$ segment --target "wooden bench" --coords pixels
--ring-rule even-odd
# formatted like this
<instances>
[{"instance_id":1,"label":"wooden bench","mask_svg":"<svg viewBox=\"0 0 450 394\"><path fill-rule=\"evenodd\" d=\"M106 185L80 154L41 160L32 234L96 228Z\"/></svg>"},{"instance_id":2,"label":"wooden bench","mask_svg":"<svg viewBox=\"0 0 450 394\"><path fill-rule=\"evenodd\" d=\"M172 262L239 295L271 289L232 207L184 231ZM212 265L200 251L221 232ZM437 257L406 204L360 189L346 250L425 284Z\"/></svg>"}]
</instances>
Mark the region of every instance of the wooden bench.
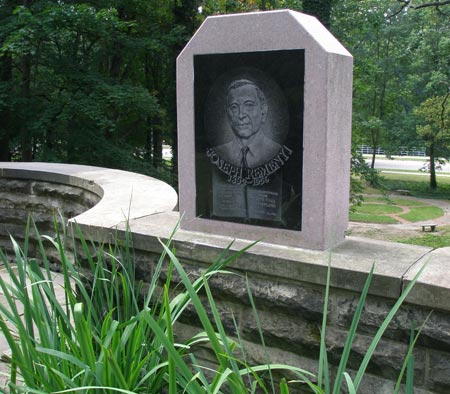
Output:
<instances>
[{"instance_id":1,"label":"wooden bench","mask_svg":"<svg viewBox=\"0 0 450 394\"><path fill-rule=\"evenodd\" d=\"M396 193L400 195L410 196L408 195L410 195L410 191L408 190L396 190Z\"/></svg>"},{"instance_id":2,"label":"wooden bench","mask_svg":"<svg viewBox=\"0 0 450 394\"><path fill-rule=\"evenodd\" d=\"M424 232L428 231L430 232L434 232L436 230L437 224L431 223L427 223L429 224L423 224L422 227L422 231Z\"/></svg>"}]
</instances>

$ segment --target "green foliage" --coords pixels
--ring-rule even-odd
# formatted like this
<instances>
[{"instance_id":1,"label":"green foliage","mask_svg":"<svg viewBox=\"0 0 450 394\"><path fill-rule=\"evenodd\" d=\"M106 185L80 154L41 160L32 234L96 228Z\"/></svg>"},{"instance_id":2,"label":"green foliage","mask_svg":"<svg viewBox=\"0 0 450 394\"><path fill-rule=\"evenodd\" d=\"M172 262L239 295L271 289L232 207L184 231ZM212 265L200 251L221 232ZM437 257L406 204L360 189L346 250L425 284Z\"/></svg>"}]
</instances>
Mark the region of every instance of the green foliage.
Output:
<instances>
[{"instance_id":1,"label":"green foliage","mask_svg":"<svg viewBox=\"0 0 450 394\"><path fill-rule=\"evenodd\" d=\"M429 156L430 188L437 189L436 168L436 163L439 162L439 157L450 157L450 91L445 96L431 97L424 101L414 110L419 119L419 124L417 127L417 132L427 147ZM450 89L450 82L447 87Z\"/></svg>"},{"instance_id":2,"label":"green foliage","mask_svg":"<svg viewBox=\"0 0 450 394\"><path fill-rule=\"evenodd\" d=\"M138 171L174 182L172 175L176 169L175 59L181 49L207 15L288 8L306 12L320 18L355 56L354 74L353 127L354 143L367 143L392 151L401 146L420 146L420 136L428 134L426 124L420 125L421 135L416 133L417 114L413 111L431 98L446 95L449 84L450 41L448 37L448 21L442 7L422 9L400 7L391 0L356 1L352 0L249 0L245 1L207 0L137 2L128 0L53 2L39 0L21 2L3 1L0 11L0 159L55 161L90 164ZM161 156L163 140L175 149L173 165L168 166ZM356 203L360 198L358 180L352 177L352 198Z\"/></svg>"},{"instance_id":3,"label":"green foliage","mask_svg":"<svg viewBox=\"0 0 450 394\"><path fill-rule=\"evenodd\" d=\"M438 144L439 148L441 148L441 152L435 152L439 156L449 156L450 145L450 93L444 96L436 96L428 98L415 109L415 113L419 118L419 124L417 127L417 131L428 146L431 144Z\"/></svg>"},{"instance_id":4,"label":"green foliage","mask_svg":"<svg viewBox=\"0 0 450 394\"><path fill-rule=\"evenodd\" d=\"M335 0L302 0L302 8L303 12L316 16L325 26L330 27L332 6Z\"/></svg>"},{"instance_id":5,"label":"green foliage","mask_svg":"<svg viewBox=\"0 0 450 394\"><path fill-rule=\"evenodd\" d=\"M364 199L362 195L365 189L364 184L368 183L375 187L380 186L380 178L377 171L369 167L364 158L362 154L357 152L355 144L352 147L351 169L350 190L350 196L351 210L353 210L362 203Z\"/></svg>"},{"instance_id":6,"label":"green foliage","mask_svg":"<svg viewBox=\"0 0 450 394\"><path fill-rule=\"evenodd\" d=\"M350 0L340 0L333 5L331 30L354 56L353 140L354 144L368 144L374 147L381 147L388 153L396 151L401 147L414 147L423 146L423 142L416 132L417 117L413 113L428 97L445 95L450 84L450 71L448 67L450 56L448 41L448 16L443 10L429 7L425 9L402 8L390 0L373 0L361 2Z\"/></svg>"},{"instance_id":7,"label":"green foliage","mask_svg":"<svg viewBox=\"0 0 450 394\"><path fill-rule=\"evenodd\" d=\"M418 197L448 199L450 194L450 178L437 176L439 180L440 186L438 189L431 189L426 177L422 175L412 174L385 174L383 174L382 183L384 190L390 191L403 190L408 190L411 196Z\"/></svg>"},{"instance_id":8,"label":"green foliage","mask_svg":"<svg viewBox=\"0 0 450 394\"><path fill-rule=\"evenodd\" d=\"M70 254L65 247L66 237L56 228L56 238L40 236L36 229L43 268L36 260L27 258L28 228L23 249L12 239L16 264L11 264L0 249L0 258L11 278L11 282L0 279L0 287L5 299L0 305L0 327L12 351L10 381L8 387L11 393L87 392L157 393L167 389L169 393L221 393L225 388L235 394L260 390L268 392L259 374L270 370L287 369L313 386L309 379L314 375L299 368L273 364L251 367L235 354L242 346L226 334L208 284L208 278L219 273L226 274L222 268L246 250L231 254L226 249L212 265L195 280L190 279L171 249L171 240L162 245L163 251L146 290L136 280L130 233L122 243L117 238L112 246L89 244L77 229L82 245L75 255L84 254L88 270L85 277L77 264L71 263ZM188 306L192 305L204 330L184 343L178 343L173 331L174 325ZM209 379L205 377L205 369L196 361L191 349L199 344L209 344L215 355L218 368ZM45 248L54 248L59 252L63 275L64 301L57 297L53 278ZM171 279L176 275L180 278L180 283L174 290ZM204 290L209 316L204 301L198 294Z\"/></svg>"},{"instance_id":9,"label":"green foliage","mask_svg":"<svg viewBox=\"0 0 450 394\"><path fill-rule=\"evenodd\" d=\"M438 226L436 232L424 232L417 236L413 237L398 237L392 240L393 241L407 244L427 246L435 249L440 248L448 247L450 244L450 226Z\"/></svg>"},{"instance_id":10,"label":"green foliage","mask_svg":"<svg viewBox=\"0 0 450 394\"><path fill-rule=\"evenodd\" d=\"M113 245L95 245L87 242L76 227L80 244L73 256L84 255L87 269L80 271L80 266L72 263L65 245L67 236L56 229L56 237L40 236L36 228L42 266L27 256L29 229L28 225L23 249L12 239L15 255L15 264L11 264L0 249L0 258L10 276L10 281L0 280L0 287L5 299L0 305L0 327L12 351L9 389L11 393L86 392L154 393L166 390L170 393L220 393L224 391L235 393L277 392L271 374L275 369L293 372L315 394L340 393L344 378L350 392L356 392L370 360L384 332L424 268L420 270L399 298L376 334L354 378L345 371L375 267L372 267L363 289L346 341L335 380L331 380L326 349L327 312L331 278L331 253L328 265L320 345L319 374L316 385L311 380L313 374L296 367L270 363L268 353L266 365L251 367L244 360L237 357L235 351L242 350L238 332L238 341L231 339L226 333L208 283L210 276L227 273L222 269L247 249L231 254L227 248L207 270L194 280L185 272L171 247L171 238L166 244L162 243L163 252L155 267L149 284L145 291L140 283L136 283L131 234L127 233L123 242L116 238ZM172 328L189 305L193 307L204 331L183 343L178 343ZM214 353L217 369L209 379L192 352L197 344L208 344ZM57 297L54 280L46 252L47 248L56 248L62 265L64 301ZM397 391L405 370L411 375L412 350L425 323L412 340L397 383ZM247 290L264 347L262 328L248 282ZM280 383L280 392L289 394L289 384L283 378ZM269 372L271 387L267 387L259 374ZM175 274L181 283L174 289L171 283ZM201 291L207 299L199 298Z\"/></svg>"},{"instance_id":11,"label":"green foliage","mask_svg":"<svg viewBox=\"0 0 450 394\"><path fill-rule=\"evenodd\" d=\"M376 148L386 141L386 133L390 126L391 120L398 117L398 106L396 101L401 98L402 86L402 66L398 59L402 56L403 33L409 26L403 17L389 22L385 15L390 1L372 1L358 2L343 0L336 3L333 14L332 30L343 42L353 54L355 60L354 75L354 99L353 103L354 117L354 138L371 145Z\"/></svg>"},{"instance_id":12,"label":"green foliage","mask_svg":"<svg viewBox=\"0 0 450 394\"><path fill-rule=\"evenodd\" d=\"M326 325L328 309L328 300L330 288L331 262L331 253L328 264L327 279L325 293L325 299L323 311L323 318L321 334L321 341L319 365L318 388L314 393L330 393L337 394L341 392L344 377L345 379L349 393L356 393L366 371L368 365L386 329L418 279L427 264L423 265L418 272L402 293L388 314L375 335L353 379L350 376L346 371L346 367L348 362L352 345L356 337L357 329L372 279L374 271L374 264L372 267L367 278L357 305L347 337L341 357L335 380L331 383L331 371L329 368L326 353ZM394 394L398 393L404 370L408 370L408 373L412 373L410 360L413 349L421 330L426 323L428 317L424 322L415 338L411 341L409 349L395 387ZM413 394L412 387L407 388L407 394Z\"/></svg>"},{"instance_id":13,"label":"green foliage","mask_svg":"<svg viewBox=\"0 0 450 394\"><path fill-rule=\"evenodd\" d=\"M186 30L188 8L184 9L184 18L176 18L177 4L161 0L154 4L124 0L112 3L103 1L87 2L51 2L39 0L16 7L13 2L6 2L0 13L0 70L5 69L0 75L0 115L9 119L9 124L0 129L0 140L9 145L9 154L3 153L1 159L11 154L17 160L57 161L90 164L135 170L164 178L173 169L164 165L161 157L163 140L173 145L175 141L174 76L176 52L188 39L195 26L191 24L191 30Z\"/></svg>"}]
</instances>

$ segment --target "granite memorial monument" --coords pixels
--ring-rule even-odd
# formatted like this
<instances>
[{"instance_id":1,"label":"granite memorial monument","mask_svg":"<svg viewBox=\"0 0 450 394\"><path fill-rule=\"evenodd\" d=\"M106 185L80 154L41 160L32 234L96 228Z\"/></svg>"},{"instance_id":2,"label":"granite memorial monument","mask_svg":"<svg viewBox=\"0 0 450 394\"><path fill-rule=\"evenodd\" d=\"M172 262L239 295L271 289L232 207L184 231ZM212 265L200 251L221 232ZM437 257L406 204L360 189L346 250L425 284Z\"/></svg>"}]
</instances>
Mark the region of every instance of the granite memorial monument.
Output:
<instances>
[{"instance_id":1,"label":"granite memorial monument","mask_svg":"<svg viewBox=\"0 0 450 394\"><path fill-rule=\"evenodd\" d=\"M351 90L352 57L315 18L292 11L283 10L213 17L207 19L180 55L177 62L177 88L180 196L180 211L185 215L181 227L185 229L323 250L342 241L347 224L350 153Z\"/></svg>"}]
</instances>

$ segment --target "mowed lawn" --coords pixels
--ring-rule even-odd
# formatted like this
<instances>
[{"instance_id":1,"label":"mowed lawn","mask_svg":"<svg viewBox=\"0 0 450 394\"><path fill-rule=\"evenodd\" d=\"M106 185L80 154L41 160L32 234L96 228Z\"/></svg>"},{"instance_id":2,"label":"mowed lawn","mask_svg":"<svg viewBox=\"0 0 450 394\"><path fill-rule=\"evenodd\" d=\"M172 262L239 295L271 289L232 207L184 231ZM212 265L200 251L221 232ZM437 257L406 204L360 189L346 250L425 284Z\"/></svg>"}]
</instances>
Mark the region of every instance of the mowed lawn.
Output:
<instances>
[{"instance_id":1,"label":"mowed lawn","mask_svg":"<svg viewBox=\"0 0 450 394\"><path fill-rule=\"evenodd\" d=\"M417 222L439 218L444 215L444 211L439 207L432 204L432 199L429 204L420 201L416 201L411 199L400 198L366 197L361 205L355 208L350 214L350 221L374 223L391 224L399 223L398 217L411 222Z\"/></svg>"}]
</instances>

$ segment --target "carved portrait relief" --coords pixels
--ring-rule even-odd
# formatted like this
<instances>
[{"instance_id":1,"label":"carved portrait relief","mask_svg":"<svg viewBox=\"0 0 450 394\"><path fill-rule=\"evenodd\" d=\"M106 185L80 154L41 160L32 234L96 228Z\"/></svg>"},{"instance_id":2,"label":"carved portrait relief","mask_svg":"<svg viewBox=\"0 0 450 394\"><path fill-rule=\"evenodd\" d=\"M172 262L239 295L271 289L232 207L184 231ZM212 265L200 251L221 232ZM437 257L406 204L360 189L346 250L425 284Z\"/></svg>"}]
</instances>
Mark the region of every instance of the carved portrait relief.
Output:
<instances>
[{"instance_id":1,"label":"carved portrait relief","mask_svg":"<svg viewBox=\"0 0 450 394\"><path fill-rule=\"evenodd\" d=\"M264 67L254 67L251 61L249 66L233 67L220 73L216 71L217 76L205 86L200 82L195 93L196 99L196 143L197 165L202 167L197 171L197 197L199 214L212 219L234 221L245 223L276 227L289 227L289 214L299 214L301 197L301 151L301 130L297 128L297 135L292 131L290 111L286 93L276 80ZM295 177L289 174L300 163ZM291 161L293 165L287 168Z\"/></svg>"}]
</instances>

